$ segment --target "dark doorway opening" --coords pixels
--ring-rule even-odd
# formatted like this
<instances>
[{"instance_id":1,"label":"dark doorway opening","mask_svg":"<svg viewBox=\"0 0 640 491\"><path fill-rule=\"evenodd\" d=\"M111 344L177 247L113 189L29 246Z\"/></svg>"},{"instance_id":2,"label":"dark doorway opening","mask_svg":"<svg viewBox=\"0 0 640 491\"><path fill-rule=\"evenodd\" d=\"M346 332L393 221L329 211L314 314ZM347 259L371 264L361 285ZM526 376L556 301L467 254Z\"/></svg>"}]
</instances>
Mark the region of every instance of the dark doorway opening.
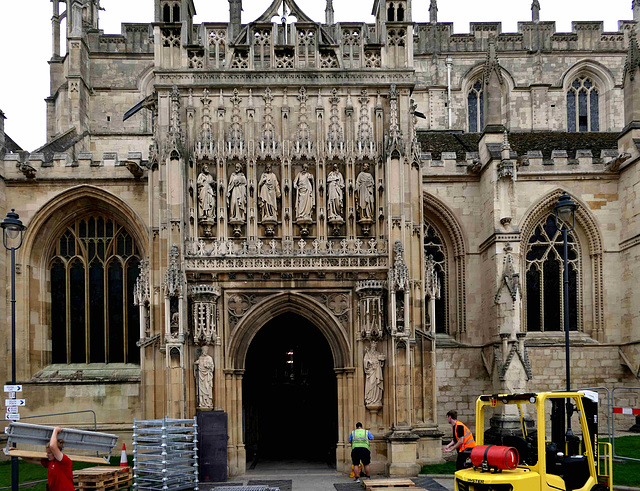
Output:
<instances>
[{"instance_id":1,"label":"dark doorway opening","mask_svg":"<svg viewBox=\"0 0 640 491\"><path fill-rule=\"evenodd\" d=\"M337 417L337 386L330 346L319 329L303 317L292 313L285 313L268 322L256 335L249 346L243 383L245 445L248 463L260 460L302 460L328 463L334 467L338 428Z\"/></svg>"}]
</instances>

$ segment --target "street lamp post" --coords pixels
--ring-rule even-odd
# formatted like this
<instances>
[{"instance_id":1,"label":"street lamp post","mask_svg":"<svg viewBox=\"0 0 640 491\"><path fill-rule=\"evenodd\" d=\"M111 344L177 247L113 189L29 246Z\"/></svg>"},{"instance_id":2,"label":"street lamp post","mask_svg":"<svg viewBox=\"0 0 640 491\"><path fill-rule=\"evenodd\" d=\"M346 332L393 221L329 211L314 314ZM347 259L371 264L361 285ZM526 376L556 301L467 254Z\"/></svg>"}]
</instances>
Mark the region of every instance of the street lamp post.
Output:
<instances>
[{"instance_id":1,"label":"street lamp post","mask_svg":"<svg viewBox=\"0 0 640 491\"><path fill-rule=\"evenodd\" d=\"M24 229L26 228L19 219L19 215L12 208L0 225L2 229L3 244L5 248L11 252L11 333L12 373L11 384L16 385L16 350L15 317L15 251L21 247ZM12 491L18 491L19 487L18 457L11 457L11 477Z\"/></svg>"},{"instance_id":2,"label":"street lamp post","mask_svg":"<svg viewBox=\"0 0 640 491\"><path fill-rule=\"evenodd\" d=\"M564 324L565 338L566 372L566 390L568 393L571 389L570 370L570 341L569 330L570 326L569 317L569 290L568 257L568 232L574 230L575 226L575 212L577 205L564 190L554 209L556 227L563 234L563 258L564 262L563 275ZM573 437L571 426L571 403L567 400L567 437Z\"/></svg>"}]
</instances>

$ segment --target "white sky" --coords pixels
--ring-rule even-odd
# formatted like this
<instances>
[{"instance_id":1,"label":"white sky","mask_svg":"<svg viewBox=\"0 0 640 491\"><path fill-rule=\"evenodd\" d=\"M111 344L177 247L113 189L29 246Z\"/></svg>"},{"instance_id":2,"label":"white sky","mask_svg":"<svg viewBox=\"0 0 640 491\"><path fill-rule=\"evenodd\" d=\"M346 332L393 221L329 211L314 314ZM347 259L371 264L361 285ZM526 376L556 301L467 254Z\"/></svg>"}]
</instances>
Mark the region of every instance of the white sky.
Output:
<instances>
[{"instance_id":1,"label":"white sky","mask_svg":"<svg viewBox=\"0 0 640 491\"><path fill-rule=\"evenodd\" d=\"M5 114L5 132L25 150L32 151L45 143L45 99L49 94L49 78L48 61L51 56L51 27L52 5L50 0L0 0L0 108ZM531 0L438 0L438 21L443 22L454 22L454 31L460 33L469 32L469 22L502 21L502 32L517 32L517 21L531 21ZM586 20L603 20L605 31L618 31L618 20L632 20L631 0L580 0L574 3L567 0L539 0L541 5L540 21L556 20L556 32L571 32L571 21ZM153 22L153 0L102 0L100 5L107 10L100 12L100 27L107 34L121 33L120 22ZM371 11L374 0L334 0L335 21L372 21ZM228 0L194 0L197 13L194 22L228 21ZM271 0L243 0L243 24L254 20L270 5ZM295 0L300 8L315 21L323 22L326 1L322 0ZM428 21L430 0L413 0L413 21L420 22Z\"/></svg>"}]
</instances>

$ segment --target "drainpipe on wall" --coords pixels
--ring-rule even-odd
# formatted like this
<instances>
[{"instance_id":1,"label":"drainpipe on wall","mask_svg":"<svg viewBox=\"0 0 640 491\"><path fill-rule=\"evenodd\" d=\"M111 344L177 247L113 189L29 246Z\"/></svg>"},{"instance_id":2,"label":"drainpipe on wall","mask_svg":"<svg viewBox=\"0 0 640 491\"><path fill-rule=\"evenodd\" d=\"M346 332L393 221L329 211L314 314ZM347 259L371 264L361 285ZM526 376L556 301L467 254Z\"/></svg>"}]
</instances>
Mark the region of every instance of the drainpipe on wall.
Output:
<instances>
[{"instance_id":1,"label":"drainpipe on wall","mask_svg":"<svg viewBox=\"0 0 640 491\"><path fill-rule=\"evenodd\" d=\"M447 97L448 119L448 129L452 129L452 109L451 86L451 69L453 60L451 56L447 56L445 61L447 68Z\"/></svg>"}]
</instances>

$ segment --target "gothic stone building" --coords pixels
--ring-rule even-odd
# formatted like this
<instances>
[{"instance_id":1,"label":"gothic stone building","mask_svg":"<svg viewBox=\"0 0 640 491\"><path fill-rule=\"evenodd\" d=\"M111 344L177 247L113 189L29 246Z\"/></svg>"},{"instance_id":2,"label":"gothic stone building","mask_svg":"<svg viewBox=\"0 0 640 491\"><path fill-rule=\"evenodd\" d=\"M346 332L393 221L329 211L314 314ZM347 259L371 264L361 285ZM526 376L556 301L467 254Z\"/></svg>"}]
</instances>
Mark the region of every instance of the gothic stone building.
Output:
<instances>
[{"instance_id":1,"label":"gothic stone building","mask_svg":"<svg viewBox=\"0 0 640 491\"><path fill-rule=\"evenodd\" d=\"M313 431L313 457L332 460L341 471L349 467L348 434L358 420L373 432L373 471L393 475L414 474L422 463L439 461L447 408L454 408L472 425L475 399L480 393L564 388L562 237L554 225L553 210L563 190L577 203L575 229L569 233L569 313L574 387L636 385L640 360L640 196L640 54L634 32L640 9L634 1L633 20L620 21L618 32L603 32L602 22L575 22L571 33L555 33L555 22L539 22L539 1L532 2L532 21L518 23L518 33L501 33L501 23L471 23L469 34L452 34L452 23L438 22L436 0L374 0L375 23L335 23L332 0L327 0L325 22L309 18L294 0L274 0L257 20L241 22L242 0L229 0L230 22L193 23L194 0L155 0L153 24L123 24L121 35L106 34L98 28L99 0L53 0L51 77L46 144L31 153L24 152L2 131L0 198L3 213L14 207L27 227L16 261L18 378L28 403L23 415L94 408L102 429L130 433L132 418L192 417L199 411L224 411L228 420L228 467L231 475L242 474L255 456L288 457L303 427ZM10 309L7 294L1 331L9 353ZM412 23L414 9L430 9L430 23ZM10 261L3 253L1 282L8 293ZM2 363L0 377L9 381L8 363Z\"/></svg>"}]
</instances>

